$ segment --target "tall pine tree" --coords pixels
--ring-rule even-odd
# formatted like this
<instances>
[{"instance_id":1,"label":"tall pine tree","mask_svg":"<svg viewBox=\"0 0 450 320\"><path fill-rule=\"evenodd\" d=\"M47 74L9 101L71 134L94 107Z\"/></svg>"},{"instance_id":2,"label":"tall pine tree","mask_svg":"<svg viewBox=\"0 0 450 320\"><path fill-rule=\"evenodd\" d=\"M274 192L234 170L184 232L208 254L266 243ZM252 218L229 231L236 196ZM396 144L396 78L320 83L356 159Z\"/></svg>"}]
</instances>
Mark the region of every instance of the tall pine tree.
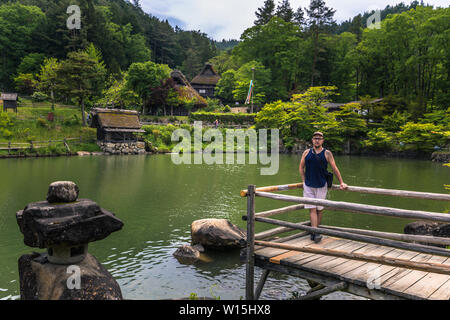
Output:
<instances>
[{"instance_id":1,"label":"tall pine tree","mask_svg":"<svg viewBox=\"0 0 450 320\"><path fill-rule=\"evenodd\" d=\"M305 22L304 12L301 6L297 9L297 10L294 15L293 20L298 26L302 26L305 25L306 21Z\"/></svg>"},{"instance_id":2,"label":"tall pine tree","mask_svg":"<svg viewBox=\"0 0 450 320\"><path fill-rule=\"evenodd\" d=\"M294 12L290 4L289 0L282 0L282 1L278 6L276 12L276 16L280 17L281 18L285 21L288 22L292 22L292 21L294 17Z\"/></svg>"},{"instance_id":3,"label":"tall pine tree","mask_svg":"<svg viewBox=\"0 0 450 320\"><path fill-rule=\"evenodd\" d=\"M308 16L308 23L313 40L313 54L314 54L313 58L311 78L311 86L314 86L314 82L315 78L318 74L317 68L318 56L320 44L320 39L319 35L329 26L331 26L334 22L333 18L335 11L334 9L328 8L323 0L311 0L310 5L308 9L306 9Z\"/></svg>"},{"instance_id":4,"label":"tall pine tree","mask_svg":"<svg viewBox=\"0 0 450 320\"><path fill-rule=\"evenodd\" d=\"M274 0L265 0L263 7L258 8L255 14L257 18L254 23L256 25L263 25L267 24L274 15L275 8L275 4Z\"/></svg>"}]
</instances>

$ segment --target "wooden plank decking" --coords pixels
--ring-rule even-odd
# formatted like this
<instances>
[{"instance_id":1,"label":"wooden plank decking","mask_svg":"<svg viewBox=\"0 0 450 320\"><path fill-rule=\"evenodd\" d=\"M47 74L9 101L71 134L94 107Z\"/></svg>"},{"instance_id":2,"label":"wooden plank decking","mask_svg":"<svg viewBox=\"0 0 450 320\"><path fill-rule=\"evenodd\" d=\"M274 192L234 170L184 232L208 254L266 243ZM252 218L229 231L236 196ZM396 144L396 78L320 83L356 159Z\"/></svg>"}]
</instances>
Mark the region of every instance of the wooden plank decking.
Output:
<instances>
[{"instance_id":1,"label":"wooden plank decking","mask_svg":"<svg viewBox=\"0 0 450 320\"><path fill-rule=\"evenodd\" d=\"M371 298L386 299L431 299L446 300L450 299L450 274L434 273L391 266L359 260L351 259L272 248L255 246L255 265L265 269L277 271L304 277L313 280L322 280L323 284L330 284L344 281L350 285L346 291ZM277 241L298 246L302 246L333 249L346 252L351 252L396 258L419 262L431 262L450 265L450 258L436 255L426 254L384 246L327 236L323 236L322 242L315 244L308 236L304 236L291 240L285 241L281 239Z\"/></svg>"}]
</instances>

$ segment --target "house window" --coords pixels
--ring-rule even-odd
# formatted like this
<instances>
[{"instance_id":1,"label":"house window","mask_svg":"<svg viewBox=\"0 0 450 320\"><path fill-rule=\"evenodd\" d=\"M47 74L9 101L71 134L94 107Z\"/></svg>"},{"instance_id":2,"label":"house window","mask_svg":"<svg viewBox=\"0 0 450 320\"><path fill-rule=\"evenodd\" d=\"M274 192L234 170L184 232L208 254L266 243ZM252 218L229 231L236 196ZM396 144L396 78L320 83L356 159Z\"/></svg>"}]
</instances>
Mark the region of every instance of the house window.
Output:
<instances>
[{"instance_id":1,"label":"house window","mask_svg":"<svg viewBox=\"0 0 450 320\"><path fill-rule=\"evenodd\" d=\"M206 94L206 89L200 89L199 92L201 94Z\"/></svg>"}]
</instances>

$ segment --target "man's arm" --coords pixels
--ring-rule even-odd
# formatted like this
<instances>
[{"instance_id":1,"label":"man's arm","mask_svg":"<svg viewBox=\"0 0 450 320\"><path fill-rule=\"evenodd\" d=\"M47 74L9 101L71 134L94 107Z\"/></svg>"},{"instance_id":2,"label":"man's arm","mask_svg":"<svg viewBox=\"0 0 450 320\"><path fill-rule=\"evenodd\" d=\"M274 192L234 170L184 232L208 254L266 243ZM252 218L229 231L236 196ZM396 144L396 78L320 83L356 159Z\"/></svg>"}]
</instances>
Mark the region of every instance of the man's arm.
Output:
<instances>
[{"instance_id":1,"label":"man's arm","mask_svg":"<svg viewBox=\"0 0 450 320\"><path fill-rule=\"evenodd\" d=\"M305 150L302 155L302 156L299 167L300 176L301 176L303 184L305 181L305 161L306 155L307 155L309 150Z\"/></svg>"},{"instance_id":2,"label":"man's arm","mask_svg":"<svg viewBox=\"0 0 450 320\"><path fill-rule=\"evenodd\" d=\"M326 150L326 154L325 155L328 162L331 166L333 171L337 177L339 181L341 190L342 189L346 189L347 188L347 184L345 184L343 180L340 172L336 165L332 152L328 150Z\"/></svg>"}]
</instances>

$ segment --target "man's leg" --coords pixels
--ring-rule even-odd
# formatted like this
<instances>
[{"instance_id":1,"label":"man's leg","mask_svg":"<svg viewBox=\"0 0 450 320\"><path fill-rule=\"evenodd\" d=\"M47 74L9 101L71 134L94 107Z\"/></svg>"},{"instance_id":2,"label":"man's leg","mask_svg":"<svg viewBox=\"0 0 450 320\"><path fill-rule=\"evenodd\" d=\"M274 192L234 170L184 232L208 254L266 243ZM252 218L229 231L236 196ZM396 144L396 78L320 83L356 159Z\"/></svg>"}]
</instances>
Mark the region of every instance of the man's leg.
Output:
<instances>
[{"instance_id":1,"label":"man's leg","mask_svg":"<svg viewBox=\"0 0 450 320\"><path fill-rule=\"evenodd\" d=\"M311 226L313 227L317 227L319 222L318 219L317 211L316 208L311 208L310 211L310 218Z\"/></svg>"},{"instance_id":2,"label":"man's leg","mask_svg":"<svg viewBox=\"0 0 450 320\"><path fill-rule=\"evenodd\" d=\"M311 208L310 211L310 217L311 227L317 227L318 223L318 218L316 208ZM310 234L310 238L313 242L314 240L315 235L312 231Z\"/></svg>"},{"instance_id":3,"label":"man's leg","mask_svg":"<svg viewBox=\"0 0 450 320\"><path fill-rule=\"evenodd\" d=\"M326 184L325 186L319 189L317 189L316 198L319 199L326 199L327 191L328 190ZM323 214L324 207L320 206L319 205L316 209L317 215L317 225L318 227L321 223ZM314 241L317 243L321 241L322 237L320 234L318 234L314 237Z\"/></svg>"},{"instance_id":4,"label":"man's leg","mask_svg":"<svg viewBox=\"0 0 450 320\"><path fill-rule=\"evenodd\" d=\"M310 211L310 217L311 227L318 227L318 226L320 223L320 217L318 213L317 208L311 208ZM315 241L315 239L318 235L313 232L312 234L311 232L311 240L314 241Z\"/></svg>"},{"instance_id":5,"label":"man's leg","mask_svg":"<svg viewBox=\"0 0 450 320\"><path fill-rule=\"evenodd\" d=\"M317 224L318 227L321 223L323 214L323 210L317 210L317 218L318 216L317 221L318 219Z\"/></svg>"},{"instance_id":6,"label":"man's leg","mask_svg":"<svg viewBox=\"0 0 450 320\"><path fill-rule=\"evenodd\" d=\"M317 228L321 223L323 213L323 209L319 211L319 210L316 209L317 213L316 215L317 217ZM322 237L320 234L315 234L314 239L311 240L313 240L317 243L321 241Z\"/></svg>"}]
</instances>

